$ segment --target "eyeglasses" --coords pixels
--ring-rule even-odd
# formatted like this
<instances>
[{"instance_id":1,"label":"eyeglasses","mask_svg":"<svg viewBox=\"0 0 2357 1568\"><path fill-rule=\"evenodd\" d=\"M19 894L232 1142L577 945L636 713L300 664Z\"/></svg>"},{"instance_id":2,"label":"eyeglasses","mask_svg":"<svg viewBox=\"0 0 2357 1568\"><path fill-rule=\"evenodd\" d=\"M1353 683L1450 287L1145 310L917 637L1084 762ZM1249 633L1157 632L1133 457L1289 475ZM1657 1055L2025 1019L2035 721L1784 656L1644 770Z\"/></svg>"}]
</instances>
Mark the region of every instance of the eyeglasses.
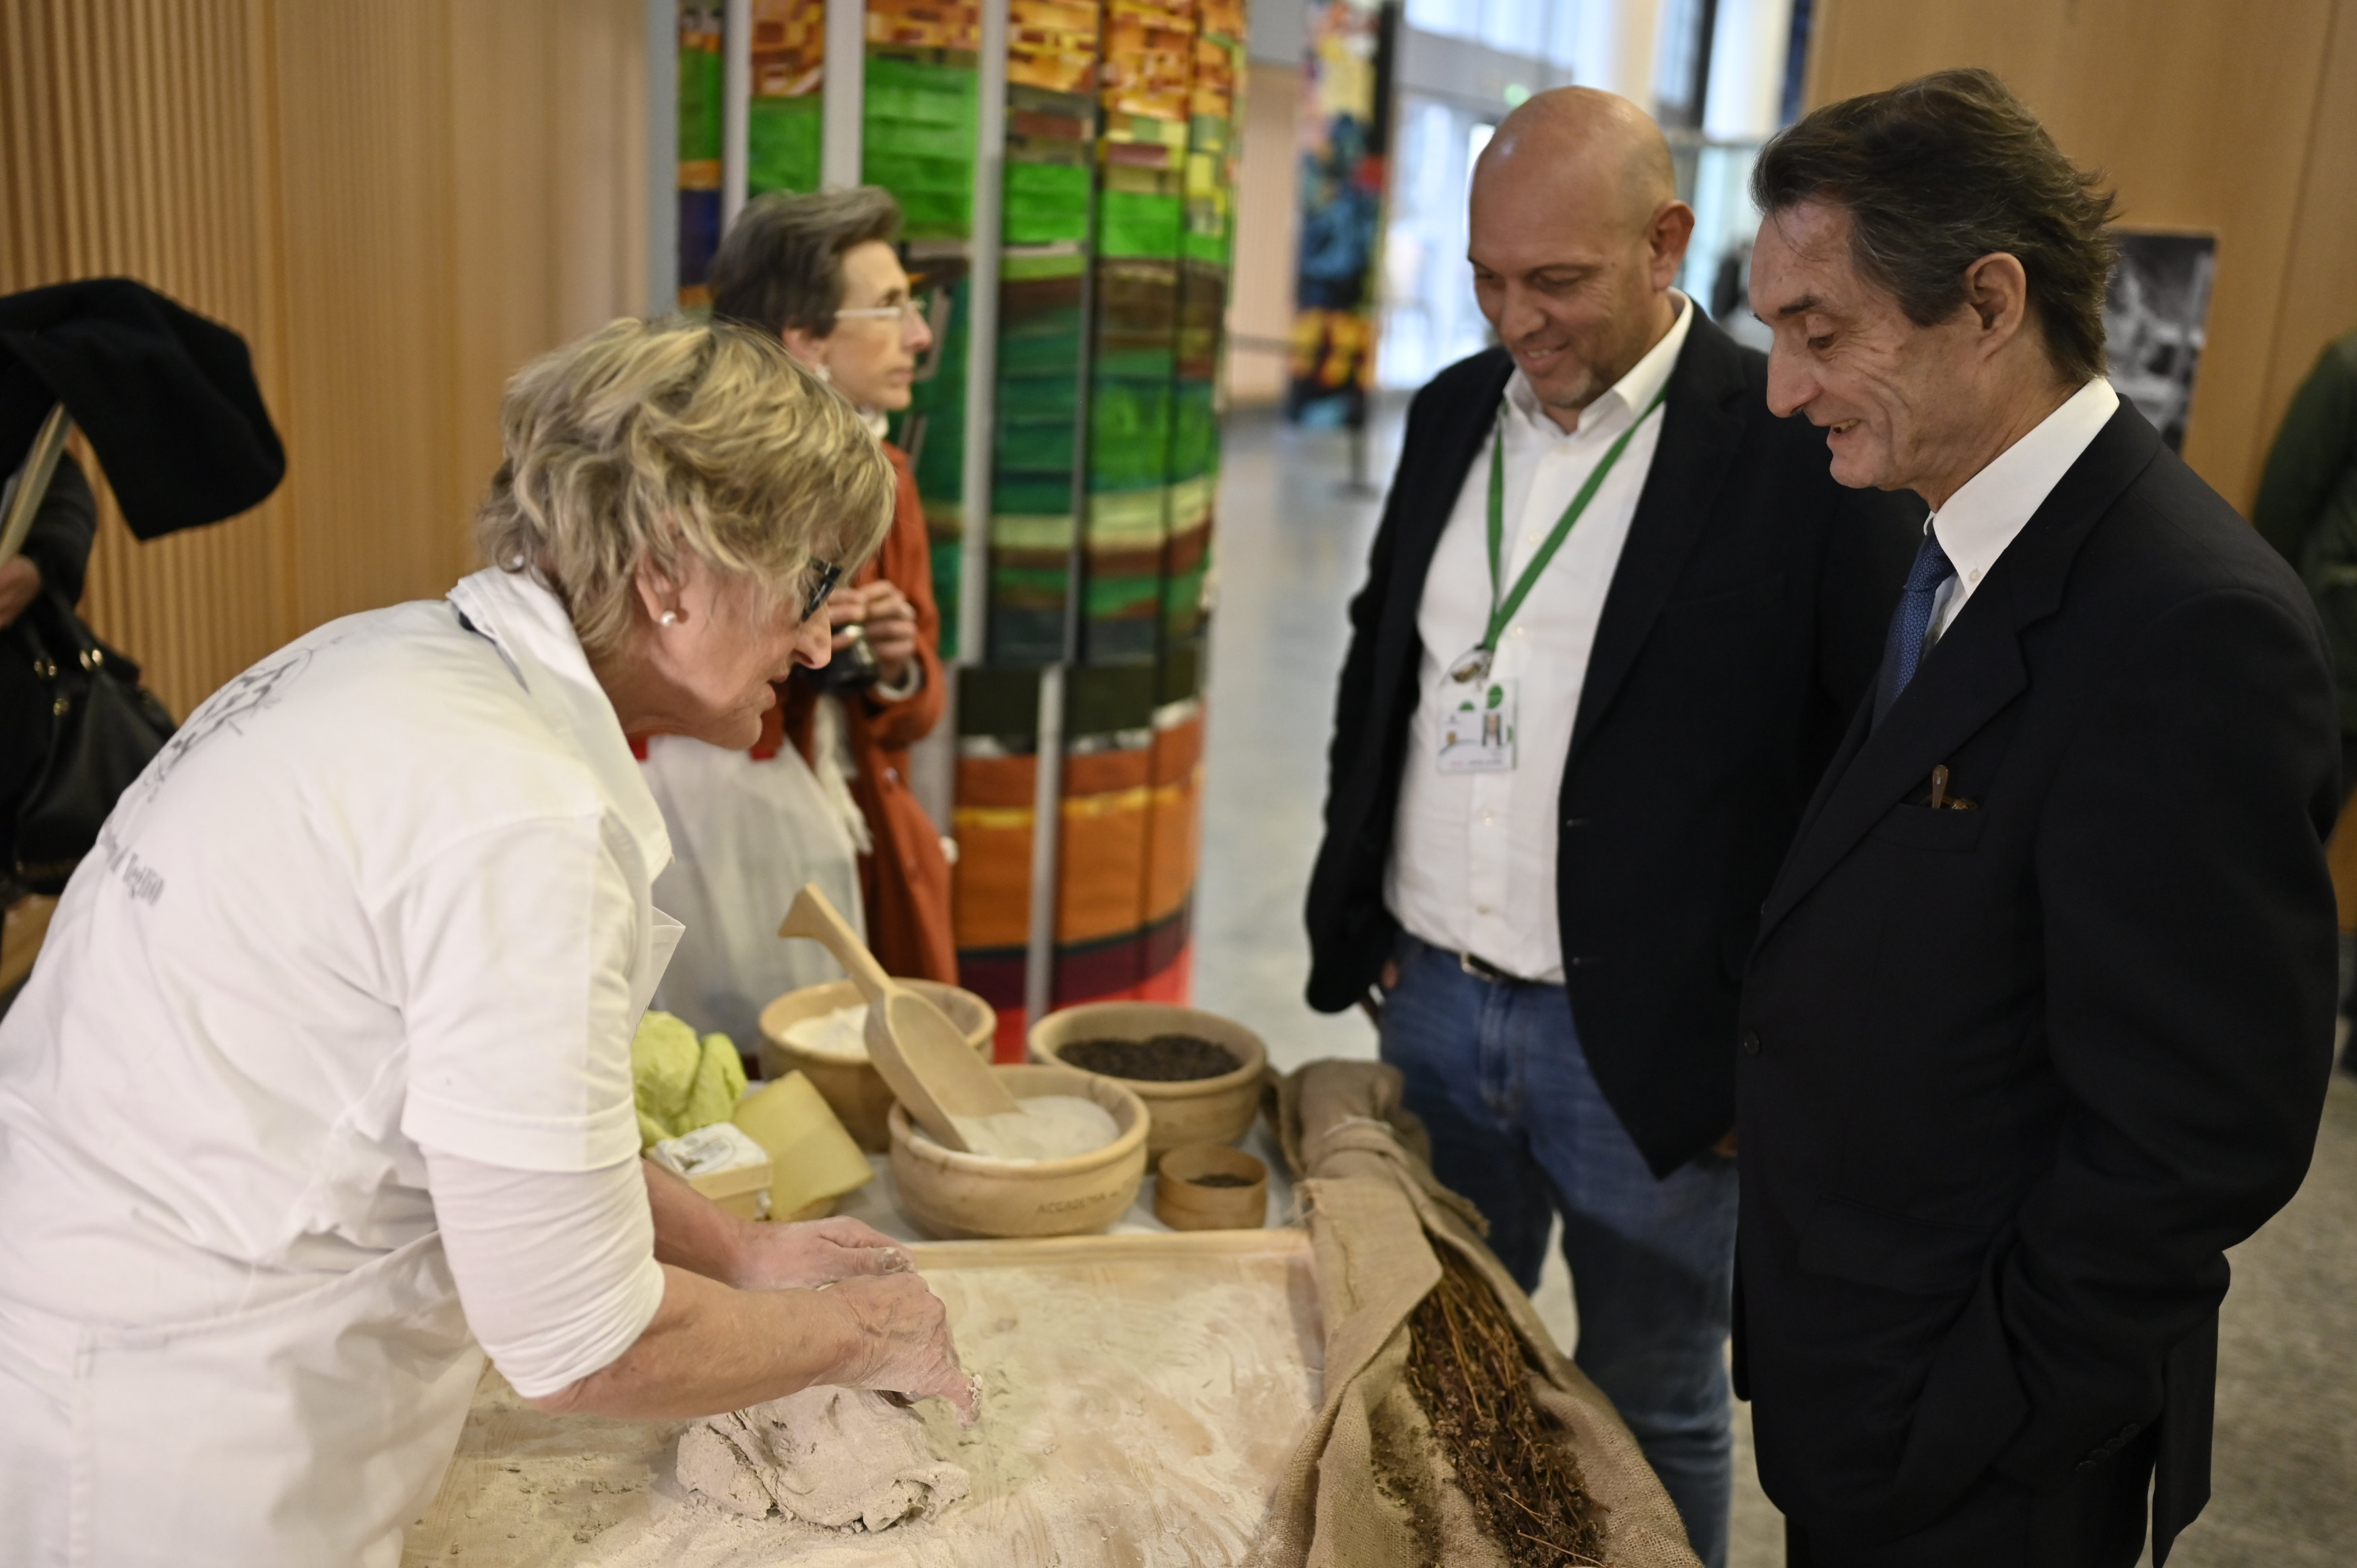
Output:
<instances>
[{"instance_id":1,"label":"eyeglasses","mask_svg":"<svg viewBox=\"0 0 2357 1568\"><path fill-rule=\"evenodd\" d=\"M836 320L895 320L904 323L922 320L926 313L922 306L913 298L896 305L855 308L839 308L834 314Z\"/></svg>"},{"instance_id":2,"label":"eyeglasses","mask_svg":"<svg viewBox=\"0 0 2357 1568\"><path fill-rule=\"evenodd\" d=\"M810 565L815 575L815 582L805 601L801 618L805 623L814 618L829 598L844 574L844 567L834 563L813 560Z\"/></svg>"}]
</instances>

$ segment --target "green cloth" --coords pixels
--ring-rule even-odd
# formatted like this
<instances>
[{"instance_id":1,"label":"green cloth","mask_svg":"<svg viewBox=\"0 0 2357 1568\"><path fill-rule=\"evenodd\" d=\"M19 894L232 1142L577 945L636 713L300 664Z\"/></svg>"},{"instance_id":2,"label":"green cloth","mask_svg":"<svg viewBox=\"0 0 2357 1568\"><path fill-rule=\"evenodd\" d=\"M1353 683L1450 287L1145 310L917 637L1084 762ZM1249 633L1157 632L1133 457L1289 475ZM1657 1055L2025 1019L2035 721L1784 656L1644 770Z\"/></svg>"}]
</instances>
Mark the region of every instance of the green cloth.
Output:
<instances>
[{"instance_id":1,"label":"green cloth","mask_svg":"<svg viewBox=\"0 0 2357 1568\"><path fill-rule=\"evenodd\" d=\"M722 1033L706 1034L700 1042L691 1026L669 1014L650 1010L640 1021L631 1046L635 1103L643 1148L729 1119L747 1087L746 1074L733 1041Z\"/></svg>"},{"instance_id":2,"label":"green cloth","mask_svg":"<svg viewBox=\"0 0 2357 1568\"><path fill-rule=\"evenodd\" d=\"M2343 732L2357 736L2357 332L2330 343L2296 394L2268 456L2252 519L2263 536L2298 570L2317 605L2332 648Z\"/></svg>"}]
</instances>

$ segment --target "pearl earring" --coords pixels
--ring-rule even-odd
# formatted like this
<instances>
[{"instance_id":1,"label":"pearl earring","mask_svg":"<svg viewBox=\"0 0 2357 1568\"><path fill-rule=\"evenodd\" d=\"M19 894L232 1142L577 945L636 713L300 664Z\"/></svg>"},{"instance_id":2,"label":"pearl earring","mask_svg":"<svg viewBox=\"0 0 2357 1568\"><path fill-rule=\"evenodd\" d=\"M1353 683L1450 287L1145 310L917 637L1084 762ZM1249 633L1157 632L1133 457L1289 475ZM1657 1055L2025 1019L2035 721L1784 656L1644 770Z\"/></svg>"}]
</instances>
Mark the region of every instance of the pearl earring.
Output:
<instances>
[{"instance_id":1,"label":"pearl earring","mask_svg":"<svg viewBox=\"0 0 2357 1568\"><path fill-rule=\"evenodd\" d=\"M680 612L673 610L666 610L659 617L660 624L666 626L675 626L681 623L683 618Z\"/></svg>"}]
</instances>

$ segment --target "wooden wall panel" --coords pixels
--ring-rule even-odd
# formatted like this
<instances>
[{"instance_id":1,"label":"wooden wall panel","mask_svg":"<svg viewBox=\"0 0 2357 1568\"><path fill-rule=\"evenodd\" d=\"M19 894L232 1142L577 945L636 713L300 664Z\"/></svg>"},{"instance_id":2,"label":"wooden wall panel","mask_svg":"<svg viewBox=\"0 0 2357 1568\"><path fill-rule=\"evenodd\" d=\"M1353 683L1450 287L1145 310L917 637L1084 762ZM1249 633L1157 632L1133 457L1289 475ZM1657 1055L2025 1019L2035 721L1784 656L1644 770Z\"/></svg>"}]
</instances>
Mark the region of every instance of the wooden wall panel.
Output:
<instances>
[{"instance_id":1,"label":"wooden wall panel","mask_svg":"<svg viewBox=\"0 0 2357 1568\"><path fill-rule=\"evenodd\" d=\"M500 460L497 415L506 378L532 357L639 307L644 298L646 166L640 141L645 119L642 16L636 0L466 0L453 36L455 245L457 261L458 476L468 520ZM547 178L549 167L568 166L567 178Z\"/></svg>"},{"instance_id":2,"label":"wooden wall panel","mask_svg":"<svg viewBox=\"0 0 2357 1568\"><path fill-rule=\"evenodd\" d=\"M107 510L84 609L102 633L142 661L167 704L181 714L251 660L324 619L443 590L473 564L470 516L498 457L496 411L505 378L522 361L643 299L642 16L630 0L5 0L0 26L0 293L90 274L132 274L245 334L290 456L287 483L249 516L142 546Z\"/></svg>"},{"instance_id":3,"label":"wooden wall panel","mask_svg":"<svg viewBox=\"0 0 2357 1568\"><path fill-rule=\"evenodd\" d=\"M2322 106L2344 119L2357 86L2347 48L2329 52L2336 7L2347 10L2347 0L1820 0L1810 75L1810 102L1819 104L1953 65L1984 65L2002 74L2075 160L2104 168L2117 186L2126 224L2212 230L2219 235L2219 266L2184 456L2228 500L2246 509L2287 389L2279 362L2298 346L2279 340L2280 301L2295 262L2319 284L2357 272L2357 233L2349 225L2319 248L2309 166ZM2322 321L2305 339L2309 360L2324 335ZM2346 313L2344 284L2323 314ZM2344 151L2337 177L2348 181L2352 163Z\"/></svg>"},{"instance_id":4,"label":"wooden wall panel","mask_svg":"<svg viewBox=\"0 0 2357 1568\"><path fill-rule=\"evenodd\" d=\"M295 620L304 628L363 608L441 593L467 561L456 462L453 172L449 12L440 5L360 5L290 0L273 7L273 89L278 113L276 168L284 207L285 394L274 407L291 453L285 501L300 522L295 576Z\"/></svg>"},{"instance_id":5,"label":"wooden wall panel","mask_svg":"<svg viewBox=\"0 0 2357 1568\"><path fill-rule=\"evenodd\" d=\"M2357 0L2336 0L2296 208L2293 241L2277 300L2269 362L2258 412L2263 442L2270 442L2298 386L2328 342L2357 328Z\"/></svg>"}]
</instances>

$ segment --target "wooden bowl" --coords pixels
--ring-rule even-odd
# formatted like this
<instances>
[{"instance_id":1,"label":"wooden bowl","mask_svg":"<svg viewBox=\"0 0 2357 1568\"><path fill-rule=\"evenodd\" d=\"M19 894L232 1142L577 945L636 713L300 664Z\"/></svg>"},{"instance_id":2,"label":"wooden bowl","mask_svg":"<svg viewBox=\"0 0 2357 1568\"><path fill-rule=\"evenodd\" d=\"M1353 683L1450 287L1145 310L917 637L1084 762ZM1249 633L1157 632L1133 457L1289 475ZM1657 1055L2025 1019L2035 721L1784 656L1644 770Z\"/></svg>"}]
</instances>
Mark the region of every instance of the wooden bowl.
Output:
<instances>
[{"instance_id":1,"label":"wooden bowl","mask_svg":"<svg viewBox=\"0 0 2357 1568\"><path fill-rule=\"evenodd\" d=\"M1232 1144L1248 1133L1258 1113L1267 1049L1258 1036L1242 1025L1211 1013L1161 1004L1114 1002L1077 1005L1049 1014L1029 1029L1028 1048L1032 1060L1087 1071L1063 1060L1060 1048L1072 1042L1103 1038L1144 1039L1161 1034L1187 1034L1224 1045L1240 1061L1238 1069L1212 1078L1180 1081L1150 1081L1101 1075L1135 1091L1146 1103L1153 1122L1146 1142L1150 1158L1186 1144Z\"/></svg>"},{"instance_id":2,"label":"wooden bowl","mask_svg":"<svg viewBox=\"0 0 2357 1568\"><path fill-rule=\"evenodd\" d=\"M891 1165L900 1208L909 1219L932 1236L952 1239L1055 1236L1103 1229L1121 1218L1134 1203L1145 1174L1147 1112L1144 1103L1118 1080L1057 1066L1011 1065L992 1068L1017 1100L1057 1093L1091 1099L1112 1113L1120 1133L1110 1145L1089 1154L1060 1160L1015 1162L955 1152L917 1138L905 1108L895 1102L888 1115Z\"/></svg>"},{"instance_id":3,"label":"wooden bowl","mask_svg":"<svg viewBox=\"0 0 2357 1568\"><path fill-rule=\"evenodd\" d=\"M1154 1205L1156 1216L1176 1230L1261 1229L1265 1225L1268 1169L1254 1155L1224 1144L1195 1144L1174 1148L1160 1160ZM1214 1175L1242 1178L1242 1186L1200 1186L1201 1177Z\"/></svg>"},{"instance_id":4,"label":"wooden bowl","mask_svg":"<svg viewBox=\"0 0 2357 1568\"><path fill-rule=\"evenodd\" d=\"M864 1053L853 1057L817 1053L786 1043L784 1031L799 1022L860 1003L862 998L855 983L845 980L801 988L776 998L763 1009L759 1021L762 1037L760 1055L764 1079L774 1079L794 1070L803 1071L864 1152L881 1153L888 1147L888 1115L896 1100ZM902 983L937 1005L964 1031L968 1043L987 1061L996 1028L996 1012L976 993L942 983L912 978Z\"/></svg>"}]
</instances>

